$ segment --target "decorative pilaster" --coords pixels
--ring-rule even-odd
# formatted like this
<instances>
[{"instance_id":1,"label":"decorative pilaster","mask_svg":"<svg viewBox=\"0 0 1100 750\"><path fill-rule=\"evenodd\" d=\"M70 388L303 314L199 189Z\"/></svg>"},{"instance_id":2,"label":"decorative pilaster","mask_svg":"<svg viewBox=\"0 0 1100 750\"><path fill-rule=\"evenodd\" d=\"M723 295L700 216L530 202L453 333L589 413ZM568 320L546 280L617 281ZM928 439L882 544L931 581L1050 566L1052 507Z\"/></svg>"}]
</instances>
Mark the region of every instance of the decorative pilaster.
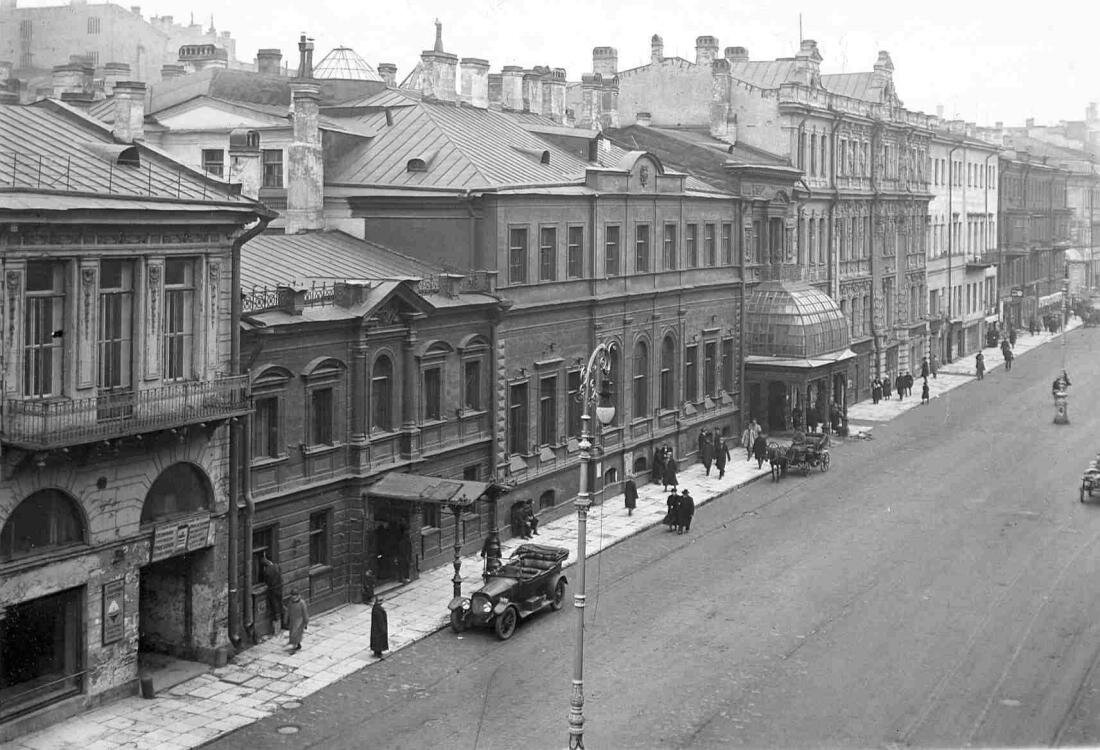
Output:
<instances>
[{"instance_id":1,"label":"decorative pilaster","mask_svg":"<svg viewBox=\"0 0 1100 750\"><path fill-rule=\"evenodd\" d=\"M23 313L22 306L25 295L23 291L24 277L24 268L17 269L10 264L6 274L4 288L4 351L11 353L3 362L6 370L3 374L3 379L5 395L14 395L20 392L21 368L16 364L21 358L10 355L20 350L23 337L22 329Z\"/></svg>"},{"instance_id":2,"label":"decorative pilaster","mask_svg":"<svg viewBox=\"0 0 1100 750\"><path fill-rule=\"evenodd\" d=\"M85 259L80 262L79 275L79 290L77 294L77 315L78 319L76 335L77 389L93 388L96 384L96 342L98 326L98 306L97 302L99 263L98 259Z\"/></svg>"},{"instance_id":3,"label":"decorative pilaster","mask_svg":"<svg viewBox=\"0 0 1100 750\"><path fill-rule=\"evenodd\" d=\"M162 359L161 350L163 338L163 280L164 258L149 259L146 269L146 287L144 316L145 320L144 333L144 377L148 380L159 379Z\"/></svg>"}]
</instances>

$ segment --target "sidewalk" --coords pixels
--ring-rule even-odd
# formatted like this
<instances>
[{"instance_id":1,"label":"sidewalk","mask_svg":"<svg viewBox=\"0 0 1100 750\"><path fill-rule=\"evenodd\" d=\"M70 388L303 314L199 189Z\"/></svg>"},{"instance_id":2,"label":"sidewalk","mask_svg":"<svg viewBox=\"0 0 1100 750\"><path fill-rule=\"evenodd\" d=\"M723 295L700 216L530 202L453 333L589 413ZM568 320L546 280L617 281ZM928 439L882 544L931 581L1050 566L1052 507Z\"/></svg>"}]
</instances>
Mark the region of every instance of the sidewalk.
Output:
<instances>
[{"instance_id":1,"label":"sidewalk","mask_svg":"<svg viewBox=\"0 0 1100 750\"><path fill-rule=\"evenodd\" d=\"M178 750L196 747L285 708L297 708L309 695L377 661L369 651L370 606L349 604L311 618L300 652L288 654L283 637L272 638L238 654L229 665L190 679L149 700L131 697L103 706L14 741L4 747L22 750L112 750ZM448 625L447 602L451 599L453 567L449 564L423 572L420 578L383 596L389 617L391 653L413 643ZM588 517L587 546L589 556L660 523L665 514L667 494L657 485L646 484L639 487L639 499L633 515L627 516L620 496L592 508ZM742 447L733 446L725 478L719 480L714 469L707 478L698 462L680 473L681 488L689 488L698 506L770 473L767 464L757 470L755 461L747 462ZM871 430L866 424L887 421L920 404L918 381L912 397L873 404L869 401L848 407L853 435ZM574 563L578 523L574 512L541 526L536 542L569 548L568 564ZM928 379L933 399L973 379L973 355L940 368L937 379ZM481 586L482 559L474 555L462 558L463 593L469 593ZM1017 340L1016 356L1056 338L1049 334L1025 335ZM984 349L987 372L1003 365L999 349ZM524 540L513 539L502 543L505 558ZM1079 327L1080 321L1074 320L1069 329Z\"/></svg>"}]
</instances>

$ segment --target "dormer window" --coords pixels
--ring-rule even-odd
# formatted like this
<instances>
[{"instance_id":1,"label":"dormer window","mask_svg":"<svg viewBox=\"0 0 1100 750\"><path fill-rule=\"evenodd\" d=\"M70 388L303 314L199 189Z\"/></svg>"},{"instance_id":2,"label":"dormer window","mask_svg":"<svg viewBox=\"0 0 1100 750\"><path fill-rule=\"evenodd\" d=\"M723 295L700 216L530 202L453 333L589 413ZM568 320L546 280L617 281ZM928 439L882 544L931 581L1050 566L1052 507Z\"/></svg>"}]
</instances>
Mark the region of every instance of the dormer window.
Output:
<instances>
[{"instance_id":1,"label":"dormer window","mask_svg":"<svg viewBox=\"0 0 1100 750\"><path fill-rule=\"evenodd\" d=\"M407 163L407 171L412 172L427 172L427 164L422 158L412 158Z\"/></svg>"}]
</instances>

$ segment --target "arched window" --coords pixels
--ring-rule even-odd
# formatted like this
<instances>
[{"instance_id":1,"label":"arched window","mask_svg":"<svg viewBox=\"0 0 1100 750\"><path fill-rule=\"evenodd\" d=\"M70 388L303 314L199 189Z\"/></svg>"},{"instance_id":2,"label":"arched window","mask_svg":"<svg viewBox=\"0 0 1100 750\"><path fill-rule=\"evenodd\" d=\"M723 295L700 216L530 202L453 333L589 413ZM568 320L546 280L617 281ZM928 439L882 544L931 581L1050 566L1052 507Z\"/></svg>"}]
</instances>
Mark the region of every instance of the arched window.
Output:
<instances>
[{"instance_id":1,"label":"arched window","mask_svg":"<svg viewBox=\"0 0 1100 750\"><path fill-rule=\"evenodd\" d=\"M41 553L49 549L84 542L84 526L81 513L75 501L63 492L55 489L45 489L32 494L16 507L0 532L0 561L7 561L17 558Z\"/></svg>"},{"instance_id":2,"label":"arched window","mask_svg":"<svg viewBox=\"0 0 1100 750\"><path fill-rule=\"evenodd\" d=\"M177 463L164 470L150 488L142 508L141 523L143 524L211 508L211 491L209 481L203 473L193 465L188 463Z\"/></svg>"},{"instance_id":3,"label":"arched window","mask_svg":"<svg viewBox=\"0 0 1100 750\"><path fill-rule=\"evenodd\" d=\"M638 341L635 346L633 361L633 418L638 419L648 414L648 349L645 341Z\"/></svg>"},{"instance_id":4,"label":"arched window","mask_svg":"<svg viewBox=\"0 0 1100 750\"><path fill-rule=\"evenodd\" d=\"M371 380L371 415L370 428L374 430L391 431L393 427L392 409L393 391L393 367L391 359L386 356L381 356L374 363Z\"/></svg>"},{"instance_id":5,"label":"arched window","mask_svg":"<svg viewBox=\"0 0 1100 750\"><path fill-rule=\"evenodd\" d=\"M675 370L675 343L671 335L667 335L662 343L660 370L660 408L668 410L675 408L674 376Z\"/></svg>"}]
</instances>

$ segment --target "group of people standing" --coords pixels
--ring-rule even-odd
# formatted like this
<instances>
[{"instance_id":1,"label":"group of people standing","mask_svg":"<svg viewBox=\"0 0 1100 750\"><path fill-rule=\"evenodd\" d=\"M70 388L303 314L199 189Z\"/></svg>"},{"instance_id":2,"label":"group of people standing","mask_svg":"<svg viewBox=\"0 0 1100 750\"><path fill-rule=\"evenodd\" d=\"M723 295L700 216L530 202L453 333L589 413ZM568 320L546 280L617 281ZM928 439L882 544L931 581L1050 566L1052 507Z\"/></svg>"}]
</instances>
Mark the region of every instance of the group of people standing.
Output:
<instances>
[{"instance_id":1,"label":"group of people standing","mask_svg":"<svg viewBox=\"0 0 1100 750\"><path fill-rule=\"evenodd\" d=\"M689 532L695 509L694 500L686 488L681 492L674 491L667 497L667 510L664 523L670 530L674 530L679 534Z\"/></svg>"},{"instance_id":2,"label":"group of people standing","mask_svg":"<svg viewBox=\"0 0 1100 750\"><path fill-rule=\"evenodd\" d=\"M651 466L651 482L655 484L661 484L666 492L669 486L676 488L678 484L677 472L678 466L671 447L666 443L656 449Z\"/></svg>"},{"instance_id":3,"label":"group of people standing","mask_svg":"<svg viewBox=\"0 0 1100 750\"><path fill-rule=\"evenodd\" d=\"M719 479L723 478L726 464L730 457L729 451L724 438L717 430L705 429L700 431L698 438L698 449L700 460L704 466L707 477L713 464L718 471Z\"/></svg>"}]
</instances>

